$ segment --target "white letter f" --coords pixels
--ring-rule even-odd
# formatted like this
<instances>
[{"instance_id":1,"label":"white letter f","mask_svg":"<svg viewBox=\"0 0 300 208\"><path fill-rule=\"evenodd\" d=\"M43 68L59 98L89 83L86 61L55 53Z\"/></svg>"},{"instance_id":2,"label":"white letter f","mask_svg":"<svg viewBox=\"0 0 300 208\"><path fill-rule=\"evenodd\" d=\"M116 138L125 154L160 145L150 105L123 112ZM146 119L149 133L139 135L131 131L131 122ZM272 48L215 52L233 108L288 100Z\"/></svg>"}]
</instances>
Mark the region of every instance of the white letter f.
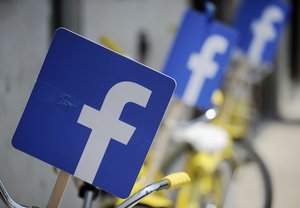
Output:
<instances>
[{"instance_id":1,"label":"white letter f","mask_svg":"<svg viewBox=\"0 0 300 208\"><path fill-rule=\"evenodd\" d=\"M249 58L253 65L254 64L259 64L265 48L266 43L275 39L276 37L276 31L274 27L274 23L277 23L283 21L284 15L282 11L279 7L273 5L268 7L263 11L263 12L260 19L259 20L255 20L251 25L251 32L252 30L254 36L252 41L249 47L248 52Z\"/></svg>"},{"instance_id":2,"label":"white letter f","mask_svg":"<svg viewBox=\"0 0 300 208\"><path fill-rule=\"evenodd\" d=\"M143 107L146 107L151 94L150 90L142 86L132 82L125 82L125 81L116 84L111 88L106 96L101 108L99 111L86 105L84 105L77 122L80 124L92 129L92 131L89 137L86 145L76 169L74 175L92 184L102 160L110 141L112 138L126 145L132 136L136 128L119 120L121 114L126 103L132 102Z\"/></svg>"}]
</instances>

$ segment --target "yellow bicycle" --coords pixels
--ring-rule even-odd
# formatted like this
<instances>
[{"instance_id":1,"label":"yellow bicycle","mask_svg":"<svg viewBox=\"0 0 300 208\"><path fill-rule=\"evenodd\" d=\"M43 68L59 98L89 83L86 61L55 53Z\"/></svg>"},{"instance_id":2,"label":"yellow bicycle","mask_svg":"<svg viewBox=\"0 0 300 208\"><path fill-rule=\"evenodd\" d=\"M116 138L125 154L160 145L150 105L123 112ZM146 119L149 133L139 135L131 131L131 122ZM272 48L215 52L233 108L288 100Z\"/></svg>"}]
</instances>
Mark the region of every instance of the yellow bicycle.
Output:
<instances>
[{"instance_id":1,"label":"yellow bicycle","mask_svg":"<svg viewBox=\"0 0 300 208\"><path fill-rule=\"evenodd\" d=\"M186 207L190 208L199 207L257 207L271 208L272 199L272 189L270 176L264 163L253 147L249 140L245 139L248 128L249 119L248 114L250 110L249 100L226 95L230 98L230 103L222 102L222 94L218 93L219 98L214 102L219 104L218 108L211 109L205 112L203 116L179 127L173 136L178 148L173 151L161 167L165 170L183 153L187 155L185 169L192 179L192 183L180 190L178 195L177 208ZM236 87L237 80L231 80ZM249 184L243 185L245 181Z\"/></svg>"}]
</instances>

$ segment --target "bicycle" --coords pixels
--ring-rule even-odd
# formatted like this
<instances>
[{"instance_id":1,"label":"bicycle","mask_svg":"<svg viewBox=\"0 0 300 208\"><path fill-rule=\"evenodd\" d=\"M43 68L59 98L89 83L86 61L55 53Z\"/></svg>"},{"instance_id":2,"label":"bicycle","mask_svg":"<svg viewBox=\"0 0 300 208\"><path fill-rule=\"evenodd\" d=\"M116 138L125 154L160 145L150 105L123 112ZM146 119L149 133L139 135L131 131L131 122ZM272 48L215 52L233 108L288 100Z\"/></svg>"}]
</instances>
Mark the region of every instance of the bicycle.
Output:
<instances>
[{"instance_id":1,"label":"bicycle","mask_svg":"<svg viewBox=\"0 0 300 208\"><path fill-rule=\"evenodd\" d=\"M238 69L237 73L230 78L231 83L226 98L237 103L234 107L228 102L224 104L224 99L221 93L215 93L214 98L215 107L206 111L202 117L188 122L178 127L181 131L181 135L177 134L178 138L185 138L184 142L175 149L170 159L160 166L159 162L154 170L144 174L150 174L150 178L157 174L155 171L161 167L165 172L171 164L174 164L174 160L184 153L188 153L186 167L187 172L191 175L193 182L179 191L176 207L207 207L211 206L224 207L232 207L229 201L236 201L232 199L232 187L237 186L234 181L240 180L238 173L242 166L254 164L257 169L263 188L264 199L261 206L266 208L271 207L272 195L272 190L270 177L267 169L259 155L255 151L250 143L244 138L247 133L249 118L242 116L244 111L249 111L249 104L250 100L245 100L235 97L234 92L237 87L245 83L245 60L241 59L236 62L237 66L233 67ZM175 116L167 121L165 125L170 125L175 120L179 118L180 107L175 107ZM211 131L210 137L202 138L203 132ZM168 133L162 132L166 145L168 142ZM179 105L176 100L174 106Z\"/></svg>"},{"instance_id":2,"label":"bicycle","mask_svg":"<svg viewBox=\"0 0 300 208\"><path fill-rule=\"evenodd\" d=\"M138 203L143 199L149 195L158 191L165 189L169 190L170 189L175 189L189 182L190 180L189 176L186 173L182 172L181 173L177 173L171 174L165 177L160 180L145 187L138 191L123 202L115 207L118 208L128 208L132 207ZM36 206L29 206L21 205L14 201L6 189L1 180L0 181L0 196L2 200L8 208L39 208ZM84 207L91 207L92 200L89 200L85 202Z\"/></svg>"},{"instance_id":3,"label":"bicycle","mask_svg":"<svg viewBox=\"0 0 300 208\"><path fill-rule=\"evenodd\" d=\"M267 168L260 157L253 148L250 142L246 139L246 131L249 122L238 109L249 110L249 105L248 101L242 100L227 94L234 106L228 105L228 103L222 104L223 110L219 103L219 107L211 109L205 112L203 116L179 126L177 132L173 135L179 144L178 149L174 150L163 164L162 168L165 172L173 162L182 154L187 154L186 166L186 170L192 178L193 182L179 191L177 203L177 207L233 207L232 202L237 201L232 198L234 195L233 190L237 185L236 181L241 180L239 172L244 167L253 167L259 182L257 183L263 191L262 194L261 204L256 207L263 207L267 208L271 207L272 197L272 189L271 180ZM234 87L231 86L231 90L236 88L240 81L236 80L231 80ZM236 76L243 76L243 68L241 72ZM237 113L233 121L232 118L234 113ZM248 168L247 172L252 171ZM241 208L246 206L237 206Z\"/></svg>"}]
</instances>

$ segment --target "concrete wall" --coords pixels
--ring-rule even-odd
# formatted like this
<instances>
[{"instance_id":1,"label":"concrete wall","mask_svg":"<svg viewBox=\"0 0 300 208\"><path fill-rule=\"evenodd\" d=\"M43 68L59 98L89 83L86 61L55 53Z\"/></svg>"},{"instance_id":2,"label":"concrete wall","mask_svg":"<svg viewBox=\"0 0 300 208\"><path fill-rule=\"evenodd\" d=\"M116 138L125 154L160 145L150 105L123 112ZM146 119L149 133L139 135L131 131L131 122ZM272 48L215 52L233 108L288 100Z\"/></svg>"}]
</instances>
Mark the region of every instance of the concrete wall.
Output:
<instances>
[{"instance_id":1,"label":"concrete wall","mask_svg":"<svg viewBox=\"0 0 300 208\"><path fill-rule=\"evenodd\" d=\"M11 139L19 120L41 67L43 61L46 54L50 39L50 29L51 7L50 1L46 0L25 0L6 0L0 2L0 178L7 187L8 190L19 203L31 205L37 205L41 207L45 207L55 182L56 176L50 166L19 151L13 148L11 144ZM73 184L70 184L65 198L61 207L80 207L81 203ZM1 202L0 207L5 207Z\"/></svg>"},{"instance_id":2,"label":"concrete wall","mask_svg":"<svg viewBox=\"0 0 300 208\"><path fill-rule=\"evenodd\" d=\"M137 53L136 49L137 45L137 38L139 31L143 30L147 33L149 41L151 45L150 52L150 56L146 64L155 69L160 70L163 64L174 36L175 31L186 7L187 2L183 0L130 0L124 1L117 0L101 1L83 1L82 22L82 34L94 41L98 41L102 35L107 35L120 44L129 54L132 58L137 58Z\"/></svg>"},{"instance_id":3,"label":"concrete wall","mask_svg":"<svg viewBox=\"0 0 300 208\"><path fill-rule=\"evenodd\" d=\"M290 29L291 28L287 27L287 31L285 32L281 42L280 49L278 54L276 63L275 67L276 73L276 85L277 99L278 113L281 118L285 120L292 121L300 121L300 83L294 82L290 75L290 70L291 64L290 66L289 58L291 55L291 49L289 43L290 33Z\"/></svg>"}]
</instances>

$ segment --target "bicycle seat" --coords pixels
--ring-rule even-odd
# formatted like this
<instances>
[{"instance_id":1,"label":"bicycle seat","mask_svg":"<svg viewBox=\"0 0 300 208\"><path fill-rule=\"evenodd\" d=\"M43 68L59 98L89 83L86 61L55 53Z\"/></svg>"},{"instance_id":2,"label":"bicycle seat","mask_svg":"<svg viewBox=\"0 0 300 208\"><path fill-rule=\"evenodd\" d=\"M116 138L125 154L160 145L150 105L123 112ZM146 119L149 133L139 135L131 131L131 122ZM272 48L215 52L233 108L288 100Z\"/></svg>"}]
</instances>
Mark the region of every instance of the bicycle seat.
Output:
<instances>
[{"instance_id":1,"label":"bicycle seat","mask_svg":"<svg viewBox=\"0 0 300 208\"><path fill-rule=\"evenodd\" d=\"M198 151L202 151L212 153L218 153L223 151L226 147L229 141L229 136L225 129L219 126L213 124L202 122L197 122L193 124L183 128L178 129L174 134L174 141L177 142L185 142L190 144L194 149Z\"/></svg>"}]
</instances>

